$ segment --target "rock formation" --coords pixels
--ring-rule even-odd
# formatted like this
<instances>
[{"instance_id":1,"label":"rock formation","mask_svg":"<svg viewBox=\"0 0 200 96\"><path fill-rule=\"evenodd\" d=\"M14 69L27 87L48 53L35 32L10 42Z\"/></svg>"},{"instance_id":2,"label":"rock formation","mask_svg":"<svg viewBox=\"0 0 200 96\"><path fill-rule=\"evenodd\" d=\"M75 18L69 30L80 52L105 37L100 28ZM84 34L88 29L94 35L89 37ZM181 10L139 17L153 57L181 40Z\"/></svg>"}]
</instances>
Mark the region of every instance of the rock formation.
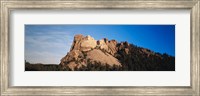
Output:
<instances>
[{"instance_id":1,"label":"rock formation","mask_svg":"<svg viewBox=\"0 0 200 96\"><path fill-rule=\"evenodd\" d=\"M154 52L148 49L140 47L135 46L137 45L130 44L127 42L121 42L119 43L115 40L109 40L106 38L104 38L100 40L96 40L92 37L90 36L76 35L75 34L73 43L70 50L67 54L67 55L62 58L60 62L61 69L59 70L78 70L89 71L94 70L92 71L100 70L100 71L104 70L108 71L112 70L117 71L121 70L126 71L134 70L137 71L154 71L159 70L164 71L175 70L175 58L166 54L162 54Z\"/></svg>"},{"instance_id":2,"label":"rock formation","mask_svg":"<svg viewBox=\"0 0 200 96\"><path fill-rule=\"evenodd\" d=\"M82 35L76 35L75 34L74 39L70 52L72 50L87 51L91 50L91 49L96 47L97 43L95 39L90 36L89 35L85 37Z\"/></svg>"},{"instance_id":3,"label":"rock formation","mask_svg":"<svg viewBox=\"0 0 200 96\"><path fill-rule=\"evenodd\" d=\"M25 70L28 71L72 71L70 70L79 71L175 71L175 57L171 56L166 53L162 54L143 47L137 47L139 46L132 44L127 43L129 42L119 42L119 43L115 40L109 40L106 38L104 38L100 40L96 40L92 37L90 36L76 35L75 34L73 43L72 43L70 51L60 60L60 63L58 67L58 65L37 64L29 64L31 63L25 61Z\"/></svg>"},{"instance_id":4,"label":"rock formation","mask_svg":"<svg viewBox=\"0 0 200 96\"><path fill-rule=\"evenodd\" d=\"M83 35L75 35L74 38L74 40L70 50L70 52L68 52L66 56L62 58L60 64L61 66L70 68L72 70L76 69L74 68L79 68L85 66L87 66L88 60L89 60L94 63L97 62L101 62L99 63L103 65L107 64L111 66L115 65L120 66L121 66L120 62L113 56L117 51L119 49L115 46L117 46L117 41L114 40L108 41L109 40L105 38L101 40L96 41L93 37L89 36L90 35L84 37Z\"/></svg>"}]
</instances>

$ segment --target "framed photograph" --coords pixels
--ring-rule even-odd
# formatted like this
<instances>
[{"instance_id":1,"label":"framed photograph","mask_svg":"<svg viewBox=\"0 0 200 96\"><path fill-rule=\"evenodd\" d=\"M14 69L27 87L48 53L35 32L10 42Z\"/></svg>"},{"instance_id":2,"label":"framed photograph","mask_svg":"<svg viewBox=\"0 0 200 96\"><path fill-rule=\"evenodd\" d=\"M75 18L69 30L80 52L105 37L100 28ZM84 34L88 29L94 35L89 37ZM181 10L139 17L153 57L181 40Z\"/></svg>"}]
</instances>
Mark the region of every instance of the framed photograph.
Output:
<instances>
[{"instance_id":1,"label":"framed photograph","mask_svg":"<svg viewBox=\"0 0 200 96\"><path fill-rule=\"evenodd\" d=\"M31 95L35 96L46 95L107 95L182 95L200 96L200 50L199 40L200 36L199 26L200 16L200 0L154 0L156 1L128 0L123 1L117 0L106 1L104 0L54 0L44 0L40 1L34 0L0 0L0 8L1 12L0 17L1 25L0 29L1 43L0 73L1 87L0 95L4 96L11 95Z\"/></svg>"}]
</instances>

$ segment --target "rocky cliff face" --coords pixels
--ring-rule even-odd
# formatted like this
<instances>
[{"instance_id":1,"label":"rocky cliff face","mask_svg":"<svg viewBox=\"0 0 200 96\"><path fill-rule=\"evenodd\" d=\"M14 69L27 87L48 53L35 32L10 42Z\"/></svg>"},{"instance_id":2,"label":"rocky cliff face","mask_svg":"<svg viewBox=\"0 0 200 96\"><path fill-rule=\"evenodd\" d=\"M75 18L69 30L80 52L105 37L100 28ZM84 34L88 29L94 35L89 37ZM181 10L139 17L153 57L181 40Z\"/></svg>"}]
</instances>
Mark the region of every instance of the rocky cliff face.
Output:
<instances>
[{"instance_id":1,"label":"rocky cliff face","mask_svg":"<svg viewBox=\"0 0 200 96\"><path fill-rule=\"evenodd\" d=\"M175 69L175 57L164 54L156 53L148 49L140 47L135 46L137 45L130 44L127 42L121 42L119 43L115 40L109 40L105 38L104 38L100 40L96 40L92 37L90 36L76 35L75 34L73 43L71 47L70 52L66 53L68 54L62 58L60 62L60 66L65 70L66 68L70 70L76 70L89 71L93 70L94 71L98 70L103 71L114 71L112 70L119 71L174 71Z\"/></svg>"},{"instance_id":2,"label":"rocky cliff face","mask_svg":"<svg viewBox=\"0 0 200 96\"><path fill-rule=\"evenodd\" d=\"M90 35L84 37L83 35L75 35L74 38L74 40L70 50L70 52L68 52L66 56L61 59L61 63L60 64L61 66L71 68L69 69L73 70L76 68L81 68L79 67L87 66L88 62L89 62L93 63L98 62L103 65L107 64L111 66L115 65L120 66L121 66L121 64L114 56L114 55L117 51L118 50L116 46L117 46L117 41L114 40L108 41L109 40L105 38L101 40L96 41L93 37L89 36Z\"/></svg>"}]
</instances>

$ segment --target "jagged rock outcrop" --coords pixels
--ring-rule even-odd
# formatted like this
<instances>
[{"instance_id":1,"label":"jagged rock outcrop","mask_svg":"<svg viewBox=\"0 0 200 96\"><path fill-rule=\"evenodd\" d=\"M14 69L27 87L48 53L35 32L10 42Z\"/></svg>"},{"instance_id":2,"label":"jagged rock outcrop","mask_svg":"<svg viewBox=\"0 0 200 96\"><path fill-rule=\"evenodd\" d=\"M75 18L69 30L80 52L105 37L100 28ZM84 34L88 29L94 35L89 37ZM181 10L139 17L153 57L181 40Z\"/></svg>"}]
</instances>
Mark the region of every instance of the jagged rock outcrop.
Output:
<instances>
[{"instance_id":1,"label":"jagged rock outcrop","mask_svg":"<svg viewBox=\"0 0 200 96\"><path fill-rule=\"evenodd\" d=\"M109 40L105 38L103 39L98 41L93 38L94 37L89 36L89 35L84 37L84 36L79 34L74 36L74 40L71 47L70 52L68 52L66 56L62 58L60 64L61 66L70 68L72 70L76 69L74 68L79 68L84 66L88 66L87 65L89 59L92 63L99 62L103 65L107 64L111 66L115 65L120 66L121 66L120 62L114 56L114 55L117 51L118 48L116 48L117 44L117 41L114 40L108 41Z\"/></svg>"},{"instance_id":2,"label":"jagged rock outcrop","mask_svg":"<svg viewBox=\"0 0 200 96\"><path fill-rule=\"evenodd\" d=\"M104 50L108 51L108 47L107 43L109 42L105 41L108 39L104 39L97 41L98 43L98 45L100 49L104 49Z\"/></svg>"},{"instance_id":3,"label":"jagged rock outcrop","mask_svg":"<svg viewBox=\"0 0 200 96\"><path fill-rule=\"evenodd\" d=\"M139 71L144 70L174 70L175 58L166 54L161 55L163 54L156 53L148 49L136 46L127 42L121 42L119 43L115 40L110 40L110 41L106 38L104 38L100 40L96 40L92 37L90 36L76 35L75 34L73 43L70 50L67 54L67 55L62 58L60 62L60 66L62 66L63 70L67 69L72 70L120 70L135 70Z\"/></svg>"},{"instance_id":4,"label":"jagged rock outcrop","mask_svg":"<svg viewBox=\"0 0 200 96\"><path fill-rule=\"evenodd\" d=\"M117 46L117 41L116 40L112 40L108 41L108 39L104 38L104 39L97 41L97 46L101 49L105 50L106 51L112 55L113 55L117 52L117 48L116 44Z\"/></svg>"},{"instance_id":5,"label":"jagged rock outcrop","mask_svg":"<svg viewBox=\"0 0 200 96\"><path fill-rule=\"evenodd\" d=\"M109 40L108 46L111 54L114 55L118 50L117 45L117 41L115 40L111 40L110 42Z\"/></svg>"},{"instance_id":6,"label":"jagged rock outcrop","mask_svg":"<svg viewBox=\"0 0 200 96\"><path fill-rule=\"evenodd\" d=\"M84 36L80 34L74 36L74 40L71 47L70 51L73 50L79 50L80 48L80 44L81 42L79 41L83 40L81 39L85 37Z\"/></svg>"},{"instance_id":7,"label":"jagged rock outcrop","mask_svg":"<svg viewBox=\"0 0 200 96\"><path fill-rule=\"evenodd\" d=\"M96 47L97 43L95 39L88 35L89 36L83 37L85 36L78 34L80 35L76 35L75 34L74 39L71 49L72 50L87 51L88 51Z\"/></svg>"}]
</instances>

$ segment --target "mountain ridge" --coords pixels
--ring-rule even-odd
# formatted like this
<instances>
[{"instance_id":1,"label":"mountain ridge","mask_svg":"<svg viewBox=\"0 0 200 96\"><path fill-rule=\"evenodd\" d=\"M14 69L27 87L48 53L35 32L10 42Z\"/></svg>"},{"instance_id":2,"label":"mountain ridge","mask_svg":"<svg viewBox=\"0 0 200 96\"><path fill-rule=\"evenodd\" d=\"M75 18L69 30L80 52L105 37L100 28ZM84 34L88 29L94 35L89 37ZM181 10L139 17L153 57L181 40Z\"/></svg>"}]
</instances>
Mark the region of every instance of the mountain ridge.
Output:
<instances>
[{"instance_id":1,"label":"mountain ridge","mask_svg":"<svg viewBox=\"0 0 200 96\"><path fill-rule=\"evenodd\" d=\"M61 68L66 69L81 71L93 71L98 70L96 71L101 71L100 68L104 68L103 70L108 71L106 70L134 71L175 71L175 57L171 56L167 54L162 54L154 52L146 48L138 47L136 45L130 44L127 41L118 43L116 40L109 40L106 38L104 38L100 40L96 40L92 37L88 35L89 36L84 36L80 34L78 34L74 36L74 40L71 47L70 51L61 59L60 64ZM88 66L93 67L95 68L88 68Z\"/></svg>"}]
</instances>

